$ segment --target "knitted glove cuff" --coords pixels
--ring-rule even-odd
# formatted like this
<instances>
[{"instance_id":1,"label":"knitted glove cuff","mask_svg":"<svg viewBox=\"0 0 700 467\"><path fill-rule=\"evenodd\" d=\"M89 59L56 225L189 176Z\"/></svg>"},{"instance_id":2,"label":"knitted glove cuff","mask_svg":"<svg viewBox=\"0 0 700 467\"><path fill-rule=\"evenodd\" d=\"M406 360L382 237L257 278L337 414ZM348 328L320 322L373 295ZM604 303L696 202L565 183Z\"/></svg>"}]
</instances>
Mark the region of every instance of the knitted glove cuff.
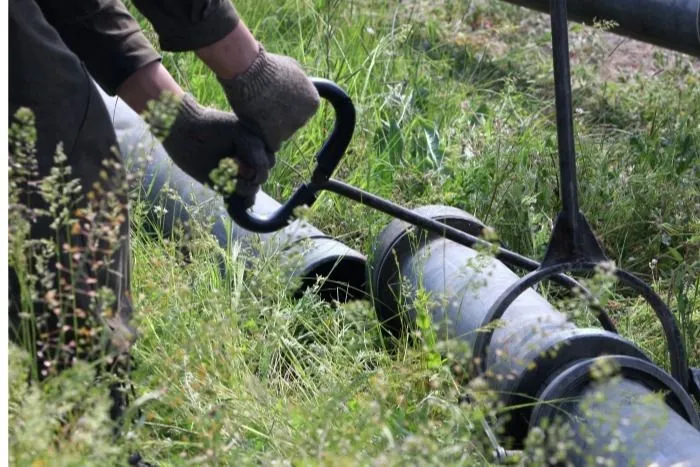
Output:
<instances>
[{"instance_id":1,"label":"knitted glove cuff","mask_svg":"<svg viewBox=\"0 0 700 467\"><path fill-rule=\"evenodd\" d=\"M242 74L230 79L224 79L217 77L219 82L226 92L229 101L236 102L245 101L260 95L265 88L270 86L279 80L279 76L281 71L279 65L275 61L270 59L262 44L259 44L259 50L258 54L249 68Z\"/></svg>"},{"instance_id":2,"label":"knitted glove cuff","mask_svg":"<svg viewBox=\"0 0 700 467\"><path fill-rule=\"evenodd\" d=\"M179 110L174 125L178 123L187 122L193 120L197 120L201 118L205 110L191 94L186 93L181 100Z\"/></svg>"},{"instance_id":3,"label":"knitted glove cuff","mask_svg":"<svg viewBox=\"0 0 700 467\"><path fill-rule=\"evenodd\" d=\"M201 106L191 94L186 93L180 100L177 107L177 113L168 130L164 143L166 144L176 137L183 128L186 129L191 127L193 122L196 122L201 120L206 109ZM160 126L160 122L157 123L156 127Z\"/></svg>"}]
</instances>

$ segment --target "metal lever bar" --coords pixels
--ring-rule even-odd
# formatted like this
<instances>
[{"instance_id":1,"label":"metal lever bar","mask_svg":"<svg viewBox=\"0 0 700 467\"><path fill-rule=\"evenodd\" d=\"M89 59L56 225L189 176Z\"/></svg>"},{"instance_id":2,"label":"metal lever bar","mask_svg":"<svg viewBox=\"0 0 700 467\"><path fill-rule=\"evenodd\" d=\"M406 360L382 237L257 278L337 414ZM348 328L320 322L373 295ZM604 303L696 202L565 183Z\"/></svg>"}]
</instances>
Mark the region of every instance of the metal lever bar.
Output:
<instances>
[{"instance_id":1,"label":"metal lever bar","mask_svg":"<svg viewBox=\"0 0 700 467\"><path fill-rule=\"evenodd\" d=\"M263 233L273 232L284 228L292 219L296 208L302 206L310 206L314 203L321 184L330 177L342 158L351 140L354 131L356 115L354 106L349 96L336 84L329 80L314 78L312 80L321 97L329 101L335 112L335 123L331 134L317 155L317 165L312 175L311 182L298 187L289 200L276 211L267 217L263 218L250 214L244 206L242 198L236 195L230 196L226 199L227 209L234 222L246 230Z\"/></svg>"}]
</instances>

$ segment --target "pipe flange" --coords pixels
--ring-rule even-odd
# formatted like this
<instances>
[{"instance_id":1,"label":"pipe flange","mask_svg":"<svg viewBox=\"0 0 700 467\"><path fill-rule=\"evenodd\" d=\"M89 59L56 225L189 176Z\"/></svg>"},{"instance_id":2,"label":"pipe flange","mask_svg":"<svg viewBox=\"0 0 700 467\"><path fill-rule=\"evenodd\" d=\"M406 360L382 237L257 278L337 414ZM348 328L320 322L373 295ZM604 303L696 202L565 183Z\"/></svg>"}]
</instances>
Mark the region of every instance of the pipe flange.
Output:
<instances>
[{"instance_id":1,"label":"pipe flange","mask_svg":"<svg viewBox=\"0 0 700 467\"><path fill-rule=\"evenodd\" d=\"M593 365L602 359L607 359L615 364L618 369L618 374L625 378L642 384L652 391L668 391L664 398L667 405L695 428L700 430L700 418L694 408L691 398L676 379L652 363L638 358L625 356L609 356L582 360L565 369L553 378L537 397L540 402L534 407L529 423L530 427L539 426L544 419L552 419L555 414L565 412L561 407L565 402L558 403L555 401L568 401L580 395L595 382L591 372Z\"/></svg>"},{"instance_id":2,"label":"pipe flange","mask_svg":"<svg viewBox=\"0 0 700 467\"><path fill-rule=\"evenodd\" d=\"M501 378L499 390L504 394L504 405L516 407L512 412L505 429L518 442L525 438L528 430L528 420L533 412L532 397L538 394L555 372L562 368L568 368L572 363L605 355L628 356L651 362L647 355L632 342L617 334L598 329L586 329L574 328L555 333L543 340L537 349L522 357L522 361L527 363L518 374L513 375L515 379L511 381L507 378ZM490 378L492 385L499 386L498 378ZM498 369L493 371L498 375Z\"/></svg>"},{"instance_id":3,"label":"pipe flange","mask_svg":"<svg viewBox=\"0 0 700 467\"><path fill-rule=\"evenodd\" d=\"M399 219L393 219L379 235L372 252L371 294L374 298L375 309L382 328L395 337L400 337L405 326L401 318L401 313L396 312L398 306L392 285L397 281L400 273L398 259L436 238L437 235L418 228ZM444 224L475 236L480 236L484 228L484 224L473 216L457 208L441 205L428 205L414 209L413 212L440 222Z\"/></svg>"}]
</instances>

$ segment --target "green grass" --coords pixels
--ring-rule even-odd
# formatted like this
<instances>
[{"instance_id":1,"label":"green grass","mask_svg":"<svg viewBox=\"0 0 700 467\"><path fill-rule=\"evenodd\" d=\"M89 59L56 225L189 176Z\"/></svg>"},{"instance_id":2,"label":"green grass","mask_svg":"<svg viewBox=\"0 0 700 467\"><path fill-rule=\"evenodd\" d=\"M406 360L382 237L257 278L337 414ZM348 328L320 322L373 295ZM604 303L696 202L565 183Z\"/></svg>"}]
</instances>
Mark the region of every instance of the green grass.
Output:
<instances>
[{"instance_id":1,"label":"green grass","mask_svg":"<svg viewBox=\"0 0 700 467\"><path fill-rule=\"evenodd\" d=\"M443 465L484 465L491 459L481 424L489 405L458 403L463 390L447 365L434 365L430 350L404 345L393 353L386 352L370 302L330 306L309 293L297 301L288 297L292 286L275 257L259 258L244 276L243 258L232 252L228 278L219 276L213 240L203 236L191 245L194 261L185 262L175 241L154 240L144 232L142 206L135 205L132 237L136 323L141 335L134 351L138 366L133 376L143 416L122 440L113 446L105 420L97 415L81 418L73 429L54 435L56 422L77 399L102 407L108 402L102 388L87 384L90 370L81 367L50 384L25 388L22 353L11 348L10 432L11 458L13 465L106 465L136 449L161 465ZM338 178L411 207L437 203L460 207L495 228L499 238L513 250L541 260L558 210L556 144L548 28L540 15L496 2L445 2L436 7L429 2L302 0L238 1L235 6L255 35L272 52L294 56L312 75L331 79L343 87L355 102L359 117L352 145L337 174ZM612 260L644 278L668 301L680 321L692 363L700 363L699 328L700 164L700 80L690 67L698 64L685 56L667 60L663 73L650 78L632 74L604 82L598 70L610 50L601 45L600 31L573 26L577 39L573 66L580 195L583 210ZM312 223L366 253L389 217L326 193L309 212ZM279 162L264 190L281 201L313 170L313 158L333 117L326 106L278 155ZM621 330L665 366L663 337L644 301L616 291L607 302ZM179 82L204 104L226 109L225 99L211 73L190 54L165 54L164 62Z\"/></svg>"}]
</instances>

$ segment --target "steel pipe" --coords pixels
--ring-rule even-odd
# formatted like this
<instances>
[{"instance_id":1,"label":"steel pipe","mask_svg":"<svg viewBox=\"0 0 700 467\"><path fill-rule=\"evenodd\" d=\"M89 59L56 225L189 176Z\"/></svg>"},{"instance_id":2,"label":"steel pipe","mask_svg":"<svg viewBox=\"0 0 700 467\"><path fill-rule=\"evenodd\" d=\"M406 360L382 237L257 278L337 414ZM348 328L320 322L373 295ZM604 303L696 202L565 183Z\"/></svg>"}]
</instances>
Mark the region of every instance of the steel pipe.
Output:
<instances>
[{"instance_id":1,"label":"steel pipe","mask_svg":"<svg viewBox=\"0 0 700 467\"><path fill-rule=\"evenodd\" d=\"M700 56L700 0L573 0L568 3L568 19L589 25L602 20L612 21L618 25L611 29L615 33L694 56ZM538 11L549 13L549 0L504 0L510 3Z\"/></svg>"},{"instance_id":2,"label":"steel pipe","mask_svg":"<svg viewBox=\"0 0 700 467\"><path fill-rule=\"evenodd\" d=\"M429 312L439 338L460 340L468 350L472 350L481 325L490 308L519 277L493 256L466 247L440 236L420 231L401 221L395 219L380 235L375 247L371 287L378 315L388 332L400 337L408 328L415 328L416 311L414 305L416 291L420 289L428 293L431 298ZM539 400L553 376L582 361L593 360L609 355L633 360L657 369L636 345L621 336L604 330L579 328L533 289L528 289L515 300L505 313L487 348L485 378L498 394L505 405L514 407L503 424L511 445L519 446L532 424L533 408L552 405ZM674 406L695 437L697 451L700 455L700 434L694 427L700 424L689 397L673 378L658 370L654 381L671 392L679 402ZM417 210L422 214L475 235L483 231L483 226L477 219L455 208L428 206ZM665 405L655 411L661 417L668 416L672 409ZM631 407L631 414L648 409ZM571 390L564 395L577 396ZM630 380L639 384L640 378ZM602 431L593 434L604 436Z\"/></svg>"},{"instance_id":3,"label":"steel pipe","mask_svg":"<svg viewBox=\"0 0 700 467\"><path fill-rule=\"evenodd\" d=\"M258 234L248 231L233 223L228 214L222 198L211 189L197 182L172 162L164 148L149 131L146 123L122 101L102 92L102 96L112 117L120 147L128 171L136 176L148 207L148 218L159 234L170 238L177 228L186 234L191 232L190 222L203 222L210 226L210 232L225 251L235 241L240 242L249 253L256 255L264 253L281 253L283 266L289 268L292 276L301 278L300 287L293 293L298 297L306 288L315 283L318 276L323 278L319 293L324 299L344 301L366 295L367 262L365 256L302 220L297 220L278 232L267 234ZM280 204L262 191L257 194L252 212L259 215L266 215L278 209Z\"/></svg>"}]
</instances>

